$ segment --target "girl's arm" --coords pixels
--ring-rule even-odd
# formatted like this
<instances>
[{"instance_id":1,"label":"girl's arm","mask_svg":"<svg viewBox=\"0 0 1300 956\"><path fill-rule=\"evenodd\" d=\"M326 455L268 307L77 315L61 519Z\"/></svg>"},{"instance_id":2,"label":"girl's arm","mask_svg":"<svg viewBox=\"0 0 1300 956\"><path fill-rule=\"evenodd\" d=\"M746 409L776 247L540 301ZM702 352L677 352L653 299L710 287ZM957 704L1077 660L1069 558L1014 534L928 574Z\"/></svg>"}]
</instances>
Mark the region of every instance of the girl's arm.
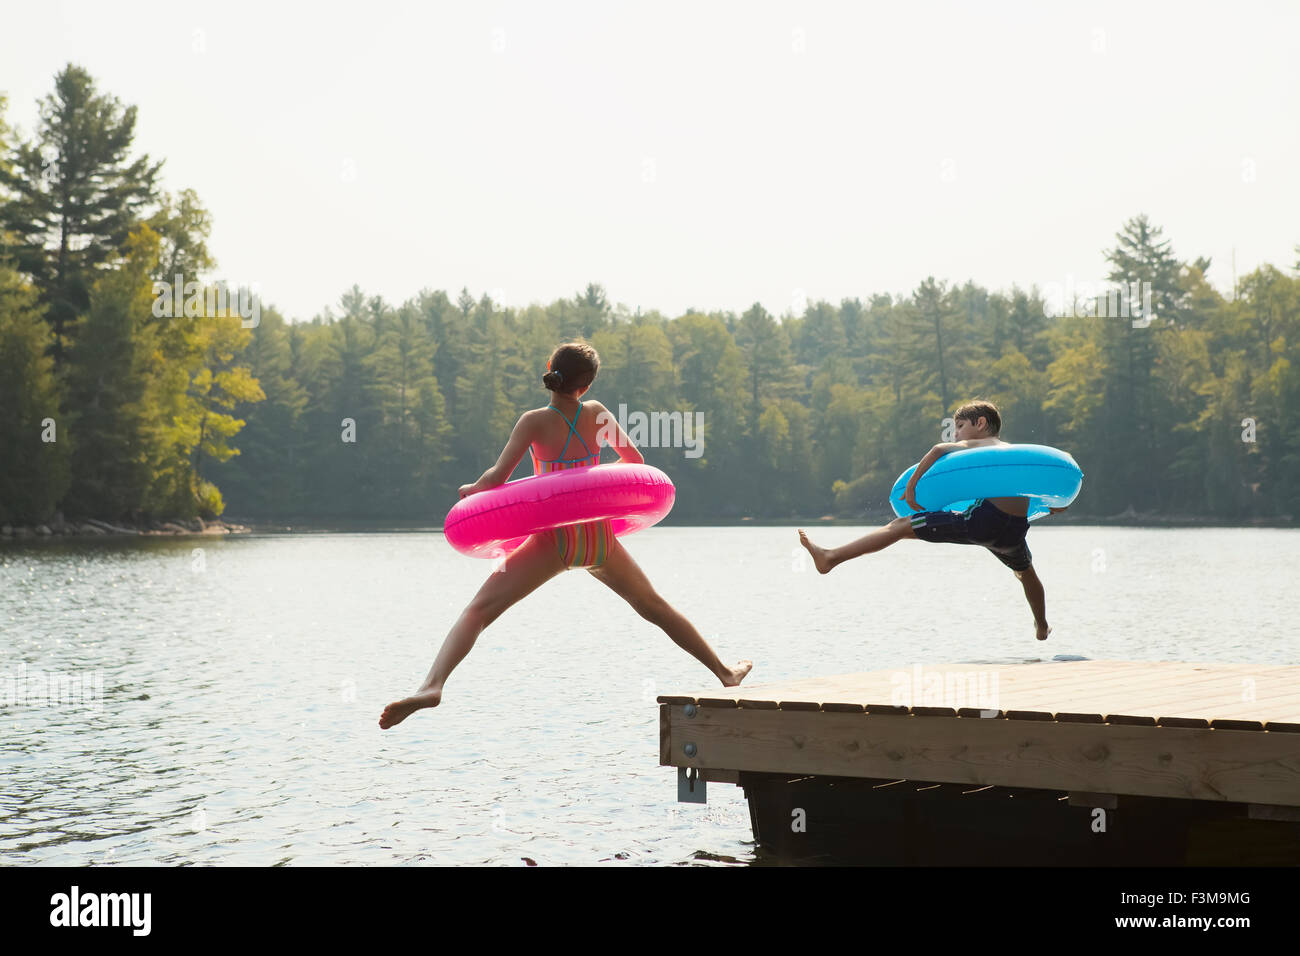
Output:
<instances>
[{"instance_id":1,"label":"girl's arm","mask_svg":"<svg viewBox=\"0 0 1300 956\"><path fill-rule=\"evenodd\" d=\"M597 421L600 427L597 436L597 442L613 448L623 462L631 464L644 464L644 458L619 424L615 416L602 404L593 400L586 403L593 406L597 414Z\"/></svg>"},{"instance_id":2,"label":"girl's arm","mask_svg":"<svg viewBox=\"0 0 1300 956\"><path fill-rule=\"evenodd\" d=\"M459 492L460 497L491 489L505 483L522 458L532 440L535 420L533 409L521 415L512 432L496 463L487 469L474 484L460 486Z\"/></svg>"}]
</instances>

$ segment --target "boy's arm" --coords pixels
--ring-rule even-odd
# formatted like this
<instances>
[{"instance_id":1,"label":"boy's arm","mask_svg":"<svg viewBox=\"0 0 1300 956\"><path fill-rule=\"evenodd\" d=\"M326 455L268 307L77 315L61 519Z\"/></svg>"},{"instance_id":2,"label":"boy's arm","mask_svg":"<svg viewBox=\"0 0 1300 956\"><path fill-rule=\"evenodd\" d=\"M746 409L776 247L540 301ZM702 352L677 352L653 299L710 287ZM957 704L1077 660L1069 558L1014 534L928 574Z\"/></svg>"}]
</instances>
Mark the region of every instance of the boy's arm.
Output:
<instances>
[{"instance_id":1,"label":"boy's arm","mask_svg":"<svg viewBox=\"0 0 1300 956\"><path fill-rule=\"evenodd\" d=\"M460 486L459 493L461 498L471 494L497 487L505 482L518 464L532 440L533 424L532 411L522 414L512 432L496 463L487 469L474 484Z\"/></svg>"},{"instance_id":2,"label":"boy's arm","mask_svg":"<svg viewBox=\"0 0 1300 956\"><path fill-rule=\"evenodd\" d=\"M905 499L916 508L913 498L917 482L930 467L943 456L951 452L964 449L969 447L963 443L938 443L922 458L908 483L905 493Z\"/></svg>"},{"instance_id":3,"label":"boy's arm","mask_svg":"<svg viewBox=\"0 0 1300 956\"><path fill-rule=\"evenodd\" d=\"M602 442L615 450L623 462L631 464L644 464L644 458L622 428L613 414L602 404L593 400L586 403L593 406L597 414L597 421L600 427L597 433L597 444Z\"/></svg>"}]
</instances>

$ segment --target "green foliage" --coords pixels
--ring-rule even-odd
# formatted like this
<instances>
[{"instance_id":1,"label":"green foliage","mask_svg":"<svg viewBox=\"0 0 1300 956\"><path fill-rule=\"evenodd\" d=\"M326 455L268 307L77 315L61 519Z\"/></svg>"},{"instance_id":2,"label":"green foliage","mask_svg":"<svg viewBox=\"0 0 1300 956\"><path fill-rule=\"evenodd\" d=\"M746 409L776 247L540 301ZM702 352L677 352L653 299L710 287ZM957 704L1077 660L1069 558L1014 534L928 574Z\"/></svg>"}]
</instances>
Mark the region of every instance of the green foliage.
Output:
<instances>
[{"instance_id":1,"label":"green foliage","mask_svg":"<svg viewBox=\"0 0 1300 956\"><path fill-rule=\"evenodd\" d=\"M20 143L0 167L0 185L13 196L0 207L0 231L10 231L15 267L33 278L55 335L53 351L57 368L63 361L67 338L74 335L74 323L90 307L89 296L99 267L117 258L134 224L155 199L155 179L162 162L151 164L147 155L131 161L127 158L133 139L137 110L97 91L92 77L82 68L71 63L55 77L55 92L40 101L39 125L34 141Z\"/></svg>"},{"instance_id":2,"label":"green foliage","mask_svg":"<svg viewBox=\"0 0 1300 956\"><path fill-rule=\"evenodd\" d=\"M11 129L5 117L8 106L8 97L0 92L0 183L6 182L5 175L12 175L12 160L9 154L11 149L10 141Z\"/></svg>"},{"instance_id":3,"label":"green foliage","mask_svg":"<svg viewBox=\"0 0 1300 956\"><path fill-rule=\"evenodd\" d=\"M197 490L197 501L199 516L206 520L212 520L220 516L224 511L224 502L220 491L215 485L207 481L200 481Z\"/></svg>"},{"instance_id":4,"label":"green foliage","mask_svg":"<svg viewBox=\"0 0 1300 956\"><path fill-rule=\"evenodd\" d=\"M1107 255L1112 283L1150 285L1150 312L1137 294L1132 316L1048 318L1037 289L997 291L927 279L908 295L810 302L801 314L777 319L757 303L742 313L630 314L594 282L570 298L514 309L467 291L427 290L397 306L353 286L311 322L290 323L268 307L255 329L207 304L189 316L154 315L153 281L195 280L215 264L206 244L211 219L192 191L156 194L157 163L128 159L136 112L97 92L87 73L70 64L56 79L35 142L14 144L0 111L0 520L41 521L56 508L93 517L218 515L228 502L234 514L270 518L417 518L436 526L463 484L494 462L521 411L549 400L539 381L552 348L571 339L591 341L603 364L589 397L629 412L702 415L703 454L688 457L685 448L643 447L647 460L668 470L678 487L677 516L689 518L881 514L894 477L943 436L943 423L963 401L982 396L1000 405L1005 440L1055 445L1072 452L1089 476L1075 514L1110 515L1127 509L1244 518L1300 514L1300 279L1267 265L1244 277L1230 299L1209 285L1203 256L1184 262L1145 215L1124 223ZM58 442L39 442L46 419L56 422Z\"/></svg>"},{"instance_id":5,"label":"green foliage","mask_svg":"<svg viewBox=\"0 0 1300 956\"><path fill-rule=\"evenodd\" d=\"M154 368L159 352L158 330L146 320L152 305L148 235L144 234L121 266L104 274L91 290L90 305L71 351L67 377L67 408L73 443L73 482L70 498L70 512L115 519L141 511L147 506L151 459L158 459L159 433L164 426L157 396L151 388Z\"/></svg>"},{"instance_id":6,"label":"green foliage","mask_svg":"<svg viewBox=\"0 0 1300 956\"><path fill-rule=\"evenodd\" d=\"M61 395L47 351L52 337L39 309L37 292L16 271L0 262L0 523L41 522L52 516L69 483L69 432L59 412Z\"/></svg>"},{"instance_id":7,"label":"green foliage","mask_svg":"<svg viewBox=\"0 0 1300 956\"><path fill-rule=\"evenodd\" d=\"M989 292L970 283L955 289L928 279L910 298L811 304L807 314L779 323L757 305L741 316L688 313L674 320L612 313L590 338L602 356L602 369L590 394L614 410L703 412L705 453L696 460L676 449L643 448L647 460L667 469L679 487L677 515L690 518L882 513L893 478L940 438L942 422L963 400L982 395L1000 404L1006 440L1056 445L1073 452L1089 476L1075 513L1103 515L1134 508L1241 517L1289 513L1300 504L1294 462L1300 446L1296 417L1300 282L1270 269L1246 277L1236 303L1217 295L1194 263L1178 275L1178 320L1135 327L1129 318L1081 317L1048 320L1036 291ZM287 474L289 486L309 473L311 491L289 504L295 516L422 517L436 524L460 484L474 479L494 459L519 412L548 400L539 380L549 351L575 327L573 299L512 311L462 292L457 305L443 292L428 292L395 309L352 289L344 299L344 318L293 327L293 360L276 374L331 412L323 424L287 413L270 422L252 411L243 438L249 447L293 449L324 435L317 460ZM280 516L287 512L246 493L254 478L245 456L217 468L237 512ZM370 416L372 441L363 457L338 440L338 415L355 406ZM347 469L360 458L390 481L359 494ZM1255 416L1259 441L1242 441L1242 420ZM270 322L255 336L280 334Z\"/></svg>"},{"instance_id":8,"label":"green foliage","mask_svg":"<svg viewBox=\"0 0 1300 956\"><path fill-rule=\"evenodd\" d=\"M34 140L13 144L0 116L0 358L0 444L5 452L0 480L0 513L17 521L41 521L58 506L70 516L125 518L212 516L221 512L221 493L200 478L202 469L240 454L231 441L245 424L240 413L263 399L263 391L240 357L252 338L238 318L202 294L201 274L215 264L205 245L211 219L191 189L159 198L154 180L162 163L130 156L137 110L99 92L87 71L71 63L54 78L54 92L39 102L40 120ZM201 293L176 316L155 309L154 280L173 282L178 272Z\"/></svg>"}]
</instances>

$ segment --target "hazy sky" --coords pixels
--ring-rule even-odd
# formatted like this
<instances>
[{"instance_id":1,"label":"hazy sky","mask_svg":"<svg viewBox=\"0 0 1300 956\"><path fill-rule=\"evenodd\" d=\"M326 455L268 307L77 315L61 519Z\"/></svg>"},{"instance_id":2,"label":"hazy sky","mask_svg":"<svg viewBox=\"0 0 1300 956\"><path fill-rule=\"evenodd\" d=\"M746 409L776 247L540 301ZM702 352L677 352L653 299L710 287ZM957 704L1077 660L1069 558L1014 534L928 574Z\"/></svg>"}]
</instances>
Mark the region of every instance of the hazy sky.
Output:
<instances>
[{"instance_id":1,"label":"hazy sky","mask_svg":"<svg viewBox=\"0 0 1300 956\"><path fill-rule=\"evenodd\" d=\"M1179 257L1212 256L1211 281L1229 289L1233 248L1239 275L1264 262L1290 268L1300 235L1300 3L681 3L159 3L53 2L4 4L0 37L0 88L10 96L9 121L29 135L56 72L71 60L87 68L102 89L139 108L136 148L162 159L165 189L194 188L212 214L216 278L260 285L264 299L292 318L310 318L353 283L396 304L424 287L499 293L511 307L573 294L591 280L604 284L611 302L676 314L688 308L744 310L756 300L778 315L797 301L911 291L926 275L1002 288L1095 279L1105 274L1102 252L1124 220L1142 211L1163 227Z\"/></svg>"}]
</instances>

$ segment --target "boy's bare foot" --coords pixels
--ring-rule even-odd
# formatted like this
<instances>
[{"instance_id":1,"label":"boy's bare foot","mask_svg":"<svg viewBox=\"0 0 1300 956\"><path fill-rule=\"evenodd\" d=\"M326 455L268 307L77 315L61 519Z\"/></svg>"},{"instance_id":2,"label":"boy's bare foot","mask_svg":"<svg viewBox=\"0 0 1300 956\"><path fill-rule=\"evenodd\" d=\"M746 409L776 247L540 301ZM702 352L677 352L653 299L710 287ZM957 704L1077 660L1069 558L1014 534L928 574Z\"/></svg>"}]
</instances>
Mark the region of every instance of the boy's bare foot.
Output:
<instances>
[{"instance_id":1,"label":"boy's bare foot","mask_svg":"<svg viewBox=\"0 0 1300 956\"><path fill-rule=\"evenodd\" d=\"M388 729L398 724L411 714L420 709L435 707L440 703L441 689L429 689L395 702L389 704L382 713L379 722L380 729Z\"/></svg>"},{"instance_id":2,"label":"boy's bare foot","mask_svg":"<svg viewBox=\"0 0 1300 956\"><path fill-rule=\"evenodd\" d=\"M1036 624L1036 638L1041 641L1046 640L1052 629L1052 628L1045 623Z\"/></svg>"},{"instance_id":3,"label":"boy's bare foot","mask_svg":"<svg viewBox=\"0 0 1300 956\"><path fill-rule=\"evenodd\" d=\"M739 685L751 670L753 666L752 660L740 660L736 667L729 669L729 676L722 680L723 686L730 687Z\"/></svg>"},{"instance_id":4,"label":"boy's bare foot","mask_svg":"<svg viewBox=\"0 0 1300 956\"><path fill-rule=\"evenodd\" d=\"M814 564L819 573L824 574L828 573L834 565L829 556L829 550L813 544L802 529L798 529L800 542L813 558Z\"/></svg>"}]
</instances>

